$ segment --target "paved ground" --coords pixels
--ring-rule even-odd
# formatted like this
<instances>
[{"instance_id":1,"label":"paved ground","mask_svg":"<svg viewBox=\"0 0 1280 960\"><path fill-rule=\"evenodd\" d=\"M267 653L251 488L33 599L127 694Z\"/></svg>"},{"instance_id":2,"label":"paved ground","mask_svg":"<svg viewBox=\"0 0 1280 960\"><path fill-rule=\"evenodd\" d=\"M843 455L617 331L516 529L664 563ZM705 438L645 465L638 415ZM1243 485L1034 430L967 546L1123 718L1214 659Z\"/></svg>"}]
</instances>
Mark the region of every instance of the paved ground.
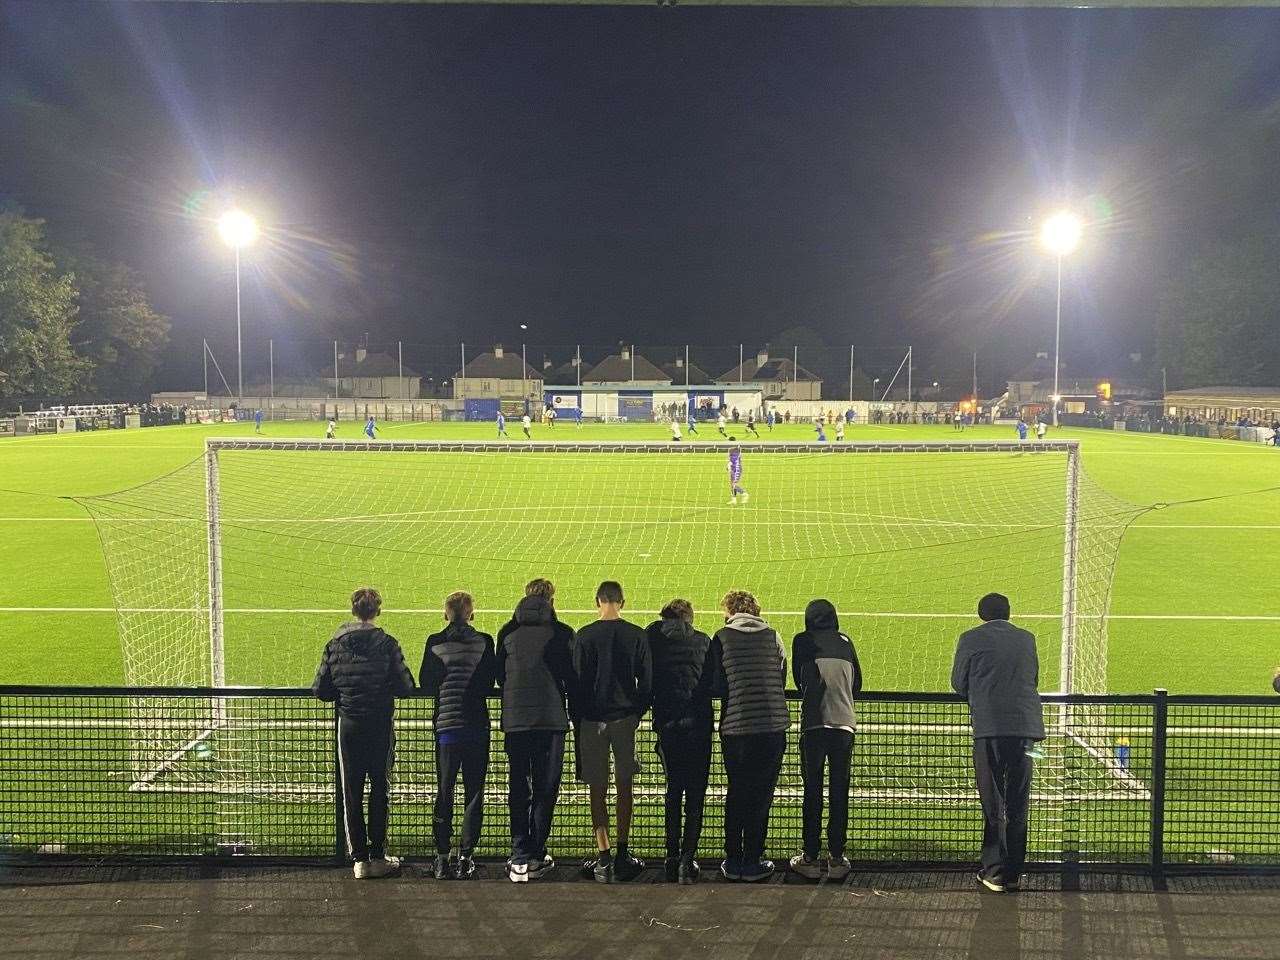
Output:
<instances>
[{"instance_id":1,"label":"paved ground","mask_svg":"<svg viewBox=\"0 0 1280 960\"><path fill-rule=\"evenodd\" d=\"M1280 957L1280 878L1174 880L1163 894L1138 877L1086 876L1077 891L1063 892L1058 877L1036 877L1021 894L1001 896L977 893L968 874L891 872L854 875L844 886L805 884L792 877L753 887L706 881L693 888L645 882L605 887L577 879L566 866L555 879L518 887L499 879L438 884L411 867L401 879L355 883L346 871L323 867L203 868L186 865L126 866L0 866L0 957L159 960L254 958L273 960L488 957L660 958L842 958L1011 960L1265 958Z\"/></svg>"}]
</instances>

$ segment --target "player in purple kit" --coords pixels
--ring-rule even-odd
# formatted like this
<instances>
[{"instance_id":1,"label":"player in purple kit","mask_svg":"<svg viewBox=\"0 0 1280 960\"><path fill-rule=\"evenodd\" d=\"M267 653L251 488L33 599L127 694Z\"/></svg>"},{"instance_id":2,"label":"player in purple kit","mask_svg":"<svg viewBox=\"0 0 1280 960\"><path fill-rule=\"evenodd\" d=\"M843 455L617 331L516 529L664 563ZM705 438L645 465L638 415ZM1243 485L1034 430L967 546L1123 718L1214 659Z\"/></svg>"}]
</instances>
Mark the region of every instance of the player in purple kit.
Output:
<instances>
[{"instance_id":1,"label":"player in purple kit","mask_svg":"<svg viewBox=\"0 0 1280 960\"><path fill-rule=\"evenodd\" d=\"M728 460L726 467L730 481L731 495L730 505L735 505L738 501L738 496L741 495L743 505L747 503L749 495L742 486L741 480L742 476L741 448L736 446L730 449Z\"/></svg>"}]
</instances>

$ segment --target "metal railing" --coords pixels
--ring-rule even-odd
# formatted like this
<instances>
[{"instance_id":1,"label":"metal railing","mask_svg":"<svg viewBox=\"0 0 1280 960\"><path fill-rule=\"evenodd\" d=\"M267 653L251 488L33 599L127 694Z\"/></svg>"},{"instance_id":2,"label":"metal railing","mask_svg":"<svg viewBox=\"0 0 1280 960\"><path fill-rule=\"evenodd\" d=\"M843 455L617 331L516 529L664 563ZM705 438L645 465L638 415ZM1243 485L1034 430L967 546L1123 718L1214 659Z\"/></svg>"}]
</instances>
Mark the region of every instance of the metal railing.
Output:
<instances>
[{"instance_id":1,"label":"metal railing","mask_svg":"<svg viewBox=\"0 0 1280 960\"><path fill-rule=\"evenodd\" d=\"M0 852L12 855L341 857L341 797L337 789L334 710L302 689L0 686ZM1280 697L1171 696L1159 691L1147 696L1043 696L1048 738L1033 787L1029 860L1070 870L1091 864L1148 869L1158 882L1169 871L1280 869ZM964 864L975 860L981 837L967 705L951 694L871 693L858 697L847 854L860 864ZM431 699L418 694L399 701L391 831L394 853L433 856L431 807L436 781ZM636 748L644 767L636 782L636 810L631 845L641 856L663 856L663 779L653 733L645 721ZM802 824L798 704L793 698L788 746L771 816L768 849L779 859L799 850ZM574 780L571 742L550 847L562 857L585 856L593 845L586 786ZM478 855L507 855L506 767L495 699L484 834ZM715 747L701 852L711 858L722 849L725 774Z\"/></svg>"}]
</instances>

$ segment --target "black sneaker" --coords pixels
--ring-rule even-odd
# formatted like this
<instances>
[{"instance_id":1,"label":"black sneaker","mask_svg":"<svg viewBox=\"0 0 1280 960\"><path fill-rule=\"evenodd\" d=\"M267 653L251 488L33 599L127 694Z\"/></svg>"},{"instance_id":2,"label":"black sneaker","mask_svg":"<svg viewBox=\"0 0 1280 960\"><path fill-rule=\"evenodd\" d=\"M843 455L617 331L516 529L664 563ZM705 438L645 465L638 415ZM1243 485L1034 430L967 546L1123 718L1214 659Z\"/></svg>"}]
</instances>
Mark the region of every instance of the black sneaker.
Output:
<instances>
[{"instance_id":1,"label":"black sneaker","mask_svg":"<svg viewBox=\"0 0 1280 960\"><path fill-rule=\"evenodd\" d=\"M438 880L450 879L454 872L450 869L450 861L448 855L444 854L440 854L435 857L433 868L433 877Z\"/></svg>"},{"instance_id":2,"label":"black sneaker","mask_svg":"<svg viewBox=\"0 0 1280 960\"><path fill-rule=\"evenodd\" d=\"M528 864L528 875L530 880L535 880L540 879L552 871L555 867L555 861L551 854L545 853L541 860L537 860L533 861Z\"/></svg>"},{"instance_id":3,"label":"black sneaker","mask_svg":"<svg viewBox=\"0 0 1280 960\"><path fill-rule=\"evenodd\" d=\"M746 863L741 867L740 879L745 882L752 883L763 881L772 877L775 867L774 863L769 860L761 860L755 863Z\"/></svg>"},{"instance_id":4,"label":"black sneaker","mask_svg":"<svg viewBox=\"0 0 1280 960\"><path fill-rule=\"evenodd\" d=\"M700 874L700 867L696 859L688 858L680 860L678 871L678 883L682 885L691 885L698 881Z\"/></svg>"},{"instance_id":5,"label":"black sneaker","mask_svg":"<svg viewBox=\"0 0 1280 960\"><path fill-rule=\"evenodd\" d=\"M635 879L647 867L643 860L635 857L626 851L620 851L614 858L614 877L619 881L625 882Z\"/></svg>"},{"instance_id":6,"label":"black sneaker","mask_svg":"<svg viewBox=\"0 0 1280 960\"><path fill-rule=\"evenodd\" d=\"M669 883L675 883L679 881L681 862L680 858L669 856L664 860L664 871L665 881Z\"/></svg>"},{"instance_id":7,"label":"black sneaker","mask_svg":"<svg viewBox=\"0 0 1280 960\"><path fill-rule=\"evenodd\" d=\"M476 865L471 855L463 854L458 859L455 866L455 878L459 880L466 880L471 878L475 875L476 869Z\"/></svg>"},{"instance_id":8,"label":"black sneaker","mask_svg":"<svg viewBox=\"0 0 1280 960\"><path fill-rule=\"evenodd\" d=\"M597 860L590 862L592 875L596 882L603 883L611 883L614 878L614 859L612 853L606 852L601 854Z\"/></svg>"}]
</instances>

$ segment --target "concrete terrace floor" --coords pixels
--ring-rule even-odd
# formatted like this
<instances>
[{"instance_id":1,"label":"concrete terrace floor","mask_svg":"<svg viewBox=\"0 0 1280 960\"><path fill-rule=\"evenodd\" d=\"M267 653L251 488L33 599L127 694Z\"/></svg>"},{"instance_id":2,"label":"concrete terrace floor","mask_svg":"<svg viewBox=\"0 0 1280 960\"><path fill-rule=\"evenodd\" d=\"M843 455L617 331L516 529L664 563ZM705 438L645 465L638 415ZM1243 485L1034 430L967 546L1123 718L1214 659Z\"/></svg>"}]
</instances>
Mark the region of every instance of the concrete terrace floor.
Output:
<instances>
[{"instance_id":1,"label":"concrete terrace floor","mask_svg":"<svg viewBox=\"0 0 1280 960\"><path fill-rule=\"evenodd\" d=\"M843 885L813 885L778 874L771 883L749 886L705 880L692 888L658 883L653 869L635 883L606 887L580 879L571 865L560 866L552 878L520 887L504 881L498 864L486 866L487 880L440 883L427 878L416 864L394 880L354 882L346 869L318 866L222 866L156 863L147 865L47 864L0 866L0 957L201 960L209 958L271 958L275 960L489 957L677 958L917 958L1003 960L1119 958L1272 958L1280 956L1280 877L1170 879L1168 892L1156 892L1144 877L1086 874L1075 891L1064 891L1058 875L1033 876L1017 895L980 894L968 872L857 872Z\"/></svg>"}]
</instances>

